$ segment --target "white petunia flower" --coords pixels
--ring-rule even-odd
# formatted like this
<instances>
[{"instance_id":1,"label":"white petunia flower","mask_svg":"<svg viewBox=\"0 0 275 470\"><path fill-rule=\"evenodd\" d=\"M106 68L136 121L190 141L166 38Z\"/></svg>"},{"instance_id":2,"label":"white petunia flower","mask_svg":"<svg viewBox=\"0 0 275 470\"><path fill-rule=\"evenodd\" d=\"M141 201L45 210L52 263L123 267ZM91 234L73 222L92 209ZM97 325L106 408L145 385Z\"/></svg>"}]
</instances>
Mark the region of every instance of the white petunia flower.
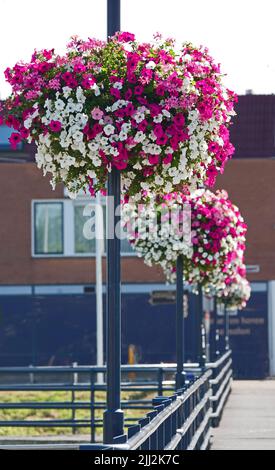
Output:
<instances>
[{"instance_id":1,"label":"white petunia flower","mask_svg":"<svg viewBox=\"0 0 275 470\"><path fill-rule=\"evenodd\" d=\"M109 136L113 134L114 134L115 130L115 127L113 125L109 124L104 127L104 131L107 136Z\"/></svg>"},{"instance_id":2,"label":"white petunia flower","mask_svg":"<svg viewBox=\"0 0 275 470\"><path fill-rule=\"evenodd\" d=\"M55 109L60 111L64 109L65 108L65 104L63 100L59 99L55 102Z\"/></svg>"},{"instance_id":3,"label":"white petunia flower","mask_svg":"<svg viewBox=\"0 0 275 470\"><path fill-rule=\"evenodd\" d=\"M156 123L161 123L163 119L163 116L160 114L156 116L153 118L153 121Z\"/></svg>"},{"instance_id":4,"label":"white petunia flower","mask_svg":"<svg viewBox=\"0 0 275 470\"><path fill-rule=\"evenodd\" d=\"M100 89L97 84L93 84L91 88L93 91L94 89L95 96L100 96L101 92Z\"/></svg>"},{"instance_id":5,"label":"white petunia flower","mask_svg":"<svg viewBox=\"0 0 275 470\"><path fill-rule=\"evenodd\" d=\"M113 87L119 90L121 90L123 86L121 82L115 82L113 85Z\"/></svg>"},{"instance_id":6,"label":"white petunia flower","mask_svg":"<svg viewBox=\"0 0 275 470\"><path fill-rule=\"evenodd\" d=\"M143 132L139 131L138 131L134 137L134 141L138 143L141 143L145 140L146 136Z\"/></svg>"},{"instance_id":7,"label":"white petunia flower","mask_svg":"<svg viewBox=\"0 0 275 470\"><path fill-rule=\"evenodd\" d=\"M122 130L119 135L119 139L120 141L124 141L127 140L128 136L126 132L122 132Z\"/></svg>"},{"instance_id":8,"label":"white petunia flower","mask_svg":"<svg viewBox=\"0 0 275 470\"><path fill-rule=\"evenodd\" d=\"M150 61L146 64L146 68L152 70L154 70L156 66L156 63L154 61Z\"/></svg>"}]
</instances>

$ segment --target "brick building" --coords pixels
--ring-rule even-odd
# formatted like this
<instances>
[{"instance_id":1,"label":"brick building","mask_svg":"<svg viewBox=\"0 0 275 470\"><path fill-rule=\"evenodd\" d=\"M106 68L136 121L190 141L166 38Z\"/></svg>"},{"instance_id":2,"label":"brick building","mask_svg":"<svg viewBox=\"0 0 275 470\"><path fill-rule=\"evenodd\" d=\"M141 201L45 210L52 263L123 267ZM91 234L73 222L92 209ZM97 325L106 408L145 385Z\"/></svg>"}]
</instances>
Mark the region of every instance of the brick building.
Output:
<instances>
[{"instance_id":1,"label":"brick building","mask_svg":"<svg viewBox=\"0 0 275 470\"><path fill-rule=\"evenodd\" d=\"M2 126L0 130L0 238L1 242L0 263L0 326L0 364L65 363L75 360L82 362L93 361L95 352L95 269L94 242L84 239L82 229L86 219L82 211L88 200L80 199L72 201L67 198L61 186L53 193L46 178L42 177L34 162L34 149L30 146L21 147L14 153L8 147L8 129ZM217 187L227 189L232 201L238 205L248 224L247 254L246 261L253 290L252 298L246 310L231 318L231 333L233 345L240 364L238 376L261 376L275 373L275 310L275 187L274 183L275 167L275 95L261 96L247 95L240 97L237 111L238 115L232 128L232 140L236 148L235 157L226 166L225 174L218 178ZM130 343L136 344L141 360L149 362L174 360L173 345L174 324L168 338L163 335L163 329L173 314L173 304L152 306L152 292L170 289L164 285L161 269L146 267L141 259L135 256L127 242L123 242L122 251L123 311L124 319L123 342L123 358L127 360L127 348ZM150 349L144 332L152 331L157 322L158 328L155 351L151 336ZM46 337L52 337L52 349L47 345ZM105 260L102 268L105 275ZM163 359L158 352L163 350ZM220 318L222 334L223 326Z\"/></svg>"}]
</instances>

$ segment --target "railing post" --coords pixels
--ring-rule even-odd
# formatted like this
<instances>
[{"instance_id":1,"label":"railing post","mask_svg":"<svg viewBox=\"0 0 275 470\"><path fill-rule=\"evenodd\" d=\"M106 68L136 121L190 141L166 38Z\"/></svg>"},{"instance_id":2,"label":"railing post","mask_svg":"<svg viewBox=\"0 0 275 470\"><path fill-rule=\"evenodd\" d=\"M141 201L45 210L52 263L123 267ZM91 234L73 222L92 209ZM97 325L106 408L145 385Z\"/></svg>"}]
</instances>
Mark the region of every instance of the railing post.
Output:
<instances>
[{"instance_id":1,"label":"railing post","mask_svg":"<svg viewBox=\"0 0 275 470\"><path fill-rule=\"evenodd\" d=\"M121 195L120 188L120 171L113 167L108 179L107 218L107 330L106 334L107 338L107 408L104 414L104 444L113 443L115 437L123 434L124 430L123 428L124 422L120 399L121 365L121 288L120 247L120 238L116 233L116 228L120 223L120 214L118 214L118 209ZM113 35L120 30L120 0L108 0L107 5L107 31L108 37Z\"/></svg>"},{"instance_id":2,"label":"railing post","mask_svg":"<svg viewBox=\"0 0 275 470\"><path fill-rule=\"evenodd\" d=\"M184 297L183 266L183 255L179 255L177 259L177 268L176 301L176 341L177 361L176 384L176 390L182 388L185 382L184 365Z\"/></svg>"},{"instance_id":3,"label":"railing post","mask_svg":"<svg viewBox=\"0 0 275 470\"><path fill-rule=\"evenodd\" d=\"M93 373L91 371L90 376L90 441L91 443L95 443L96 431L95 414L96 402L95 404L96 399L95 382L95 377Z\"/></svg>"}]
</instances>

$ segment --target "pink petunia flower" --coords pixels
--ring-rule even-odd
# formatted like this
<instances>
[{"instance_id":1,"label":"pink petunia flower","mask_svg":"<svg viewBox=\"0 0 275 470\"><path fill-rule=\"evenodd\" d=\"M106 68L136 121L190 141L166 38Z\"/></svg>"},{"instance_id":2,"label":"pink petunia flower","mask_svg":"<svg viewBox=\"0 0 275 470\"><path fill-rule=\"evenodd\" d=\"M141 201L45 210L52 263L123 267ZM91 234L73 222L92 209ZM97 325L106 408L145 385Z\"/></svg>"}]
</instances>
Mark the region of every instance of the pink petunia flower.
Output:
<instances>
[{"instance_id":1,"label":"pink petunia flower","mask_svg":"<svg viewBox=\"0 0 275 470\"><path fill-rule=\"evenodd\" d=\"M17 147L17 146L22 140L22 138L20 134L18 133L13 132L9 138L9 142L10 142L11 146L15 151Z\"/></svg>"},{"instance_id":2,"label":"pink petunia flower","mask_svg":"<svg viewBox=\"0 0 275 470\"><path fill-rule=\"evenodd\" d=\"M95 109L94 107L91 113L91 115L94 120L101 120L103 116L104 113L103 112L99 107L95 107Z\"/></svg>"},{"instance_id":3,"label":"pink petunia flower","mask_svg":"<svg viewBox=\"0 0 275 470\"><path fill-rule=\"evenodd\" d=\"M156 143L158 145L166 145L166 144L168 140L168 138L166 134L163 134L157 138Z\"/></svg>"},{"instance_id":4,"label":"pink petunia flower","mask_svg":"<svg viewBox=\"0 0 275 470\"><path fill-rule=\"evenodd\" d=\"M28 129L24 128L23 127L20 131L20 134L23 139L25 139L29 137L30 133L30 131Z\"/></svg>"},{"instance_id":5,"label":"pink petunia flower","mask_svg":"<svg viewBox=\"0 0 275 470\"><path fill-rule=\"evenodd\" d=\"M61 131L62 127L62 125L60 121L52 120L49 125L51 131L57 133Z\"/></svg>"},{"instance_id":6,"label":"pink petunia flower","mask_svg":"<svg viewBox=\"0 0 275 470\"><path fill-rule=\"evenodd\" d=\"M135 35L131 33L127 32L120 32L122 33L118 33L118 40L121 42L126 42L124 43L135 41Z\"/></svg>"},{"instance_id":7,"label":"pink petunia flower","mask_svg":"<svg viewBox=\"0 0 275 470\"><path fill-rule=\"evenodd\" d=\"M120 90L116 88L111 88L110 91L111 95L115 97L116 99L120 99L121 95Z\"/></svg>"},{"instance_id":8,"label":"pink petunia flower","mask_svg":"<svg viewBox=\"0 0 275 470\"><path fill-rule=\"evenodd\" d=\"M164 133L163 128L159 123L158 125L154 126L154 127L153 131L155 135L157 138L162 137Z\"/></svg>"},{"instance_id":9,"label":"pink petunia flower","mask_svg":"<svg viewBox=\"0 0 275 470\"><path fill-rule=\"evenodd\" d=\"M159 156L157 155L150 155L148 158L149 163L152 165L157 165L159 162Z\"/></svg>"},{"instance_id":10,"label":"pink petunia flower","mask_svg":"<svg viewBox=\"0 0 275 470\"><path fill-rule=\"evenodd\" d=\"M183 114L179 113L174 116L174 120L173 121L176 127L180 127L184 126L185 122L185 119Z\"/></svg>"},{"instance_id":11,"label":"pink petunia flower","mask_svg":"<svg viewBox=\"0 0 275 470\"><path fill-rule=\"evenodd\" d=\"M173 155L172 154L168 154L163 158L162 162L163 160L163 164L169 164L171 163L173 159Z\"/></svg>"}]
</instances>

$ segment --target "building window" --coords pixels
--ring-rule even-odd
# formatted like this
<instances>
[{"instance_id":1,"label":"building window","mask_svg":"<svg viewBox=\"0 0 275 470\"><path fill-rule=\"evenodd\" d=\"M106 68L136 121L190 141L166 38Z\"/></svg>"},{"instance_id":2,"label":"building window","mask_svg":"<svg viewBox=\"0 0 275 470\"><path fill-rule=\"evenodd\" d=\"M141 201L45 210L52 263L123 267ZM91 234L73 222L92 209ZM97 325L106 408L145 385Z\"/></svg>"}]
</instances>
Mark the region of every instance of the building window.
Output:
<instances>
[{"instance_id":1,"label":"building window","mask_svg":"<svg viewBox=\"0 0 275 470\"><path fill-rule=\"evenodd\" d=\"M74 250L75 254L94 254L96 250L96 240L93 235L94 231L94 222L95 213L94 206L89 204L90 210L87 211L87 206L84 202L80 204L74 204ZM104 216L105 214L105 205L104 207ZM103 219L105 222L105 217Z\"/></svg>"},{"instance_id":2,"label":"building window","mask_svg":"<svg viewBox=\"0 0 275 470\"><path fill-rule=\"evenodd\" d=\"M11 150L12 152L11 146L9 140L9 138L14 131L15 130L5 125L1 125L0 128L0 151L3 150ZM23 146L23 144L21 143L17 145L17 150L22 150Z\"/></svg>"},{"instance_id":3,"label":"building window","mask_svg":"<svg viewBox=\"0 0 275 470\"><path fill-rule=\"evenodd\" d=\"M67 199L55 201L33 201L33 256L58 256L77 257L94 256L96 252L95 225L95 204L91 203L89 199L81 199L74 201ZM126 238L121 241L121 254L125 256L132 256L136 254ZM104 200L102 204L103 230L103 246L104 254L106 254L106 206Z\"/></svg>"},{"instance_id":4,"label":"building window","mask_svg":"<svg viewBox=\"0 0 275 470\"><path fill-rule=\"evenodd\" d=\"M34 254L39 255L46 255L63 254L63 206L62 202L36 202L34 205Z\"/></svg>"}]
</instances>

